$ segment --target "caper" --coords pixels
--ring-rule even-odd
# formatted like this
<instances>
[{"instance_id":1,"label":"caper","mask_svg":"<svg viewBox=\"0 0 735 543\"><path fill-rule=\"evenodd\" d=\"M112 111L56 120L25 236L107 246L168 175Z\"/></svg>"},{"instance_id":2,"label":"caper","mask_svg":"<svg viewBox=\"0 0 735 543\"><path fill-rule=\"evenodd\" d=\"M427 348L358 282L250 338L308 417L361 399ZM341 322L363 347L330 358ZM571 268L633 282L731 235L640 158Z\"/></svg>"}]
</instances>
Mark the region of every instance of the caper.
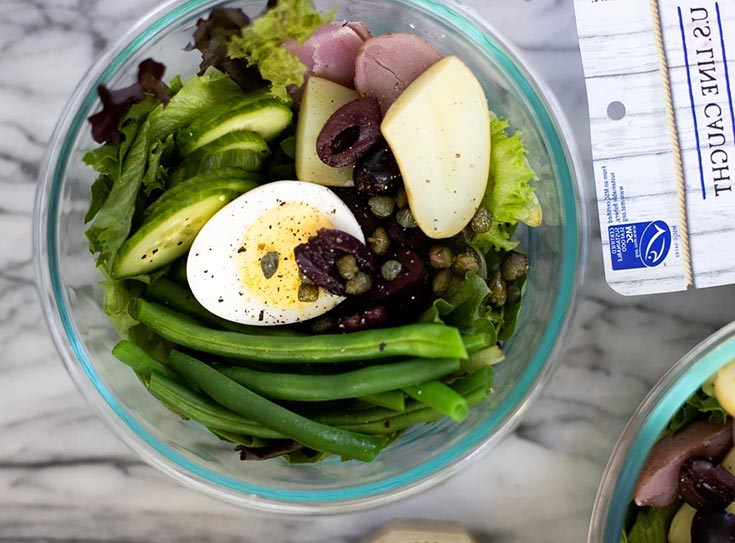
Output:
<instances>
[{"instance_id":1,"label":"caper","mask_svg":"<svg viewBox=\"0 0 735 543\"><path fill-rule=\"evenodd\" d=\"M358 271L353 277L346 282L345 287L346 293L352 295L361 295L368 291L372 286L372 280L370 276L362 271Z\"/></svg>"},{"instance_id":2,"label":"caper","mask_svg":"<svg viewBox=\"0 0 735 543\"><path fill-rule=\"evenodd\" d=\"M381 267L381 274L383 278L387 281L392 281L398 277L401 272L403 267L401 263L395 260L387 260Z\"/></svg>"},{"instance_id":3,"label":"caper","mask_svg":"<svg viewBox=\"0 0 735 543\"><path fill-rule=\"evenodd\" d=\"M501 275L500 272L496 272L491 278L488 284L490 291L489 302L501 308L507 302L507 291L506 284Z\"/></svg>"},{"instance_id":4,"label":"caper","mask_svg":"<svg viewBox=\"0 0 735 543\"><path fill-rule=\"evenodd\" d=\"M452 267L453 254L449 247L441 245L432 245L429 250L429 262L430 266L436 269L444 269Z\"/></svg>"},{"instance_id":5,"label":"caper","mask_svg":"<svg viewBox=\"0 0 735 543\"><path fill-rule=\"evenodd\" d=\"M270 251L263 256L260 261L261 269L263 274L266 279L270 279L276 272L278 268L279 262L279 253L275 251Z\"/></svg>"},{"instance_id":6,"label":"caper","mask_svg":"<svg viewBox=\"0 0 735 543\"><path fill-rule=\"evenodd\" d=\"M485 233L489 231L491 227L492 223L492 218L490 213L486 207L480 207L475 214L472 219L470 225L473 231L477 233Z\"/></svg>"},{"instance_id":7,"label":"caper","mask_svg":"<svg viewBox=\"0 0 735 543\"><path fill-rule=\"evenodd\" d=\"M298 290L298 300L302 302L314 302L318 300L319 294L319 289L316 285L310 284L301 283Z\"/></svg>"},{"instance_id":8,"label":"caper","mask_svg":"<svg viewBox=\"0 0 735 543\"><path fill-rule=\"evenodd\" d=\"M528 260L527 256L516 252L510 252L502 261L500 270L504 280L509 281L514 281L525 275L528 269Z\"/></svg>"},{"instance_id":9,"label":"caper","mask_svg":"<svg viewBox=\"0 0 735 543\"><path fill-rule=\"evenodd\" d=\"M481 269L482 263L478 254L473 249L469 248L466 251L459 254L455 257L452 266L453 272L460 277L464 277L469 271L476 272Z\"/></svg>"},{"instance_id":10,"label":"caper","mask_svg":"<svg viewBox=\"0 0 735 543\"><path fill-rule=\"evenodd\" d=\"M440 296L444 294L448 289L451 283L452 279L452 272L448 269L443 269L438 272L434 277L432 281L432 288L435 295Z\"/></svg>"},{"instance_id":11,"label":"caper","mask_svg":"<svg viewBox=\"0 0 735 543\"><path fill-rule=\"evenodd\" d=\"M312 280L308 277L306 275L303 270L299 267L299 278L301 282L301 283L309 285L314 284Z\"/></svg>"},{"instance_id":12,"label":"caper","mask_svg":"<svg viewBox=\"0 0 735 543\"><path fill-rule=\"evenodd\" d=\"M396 215L396 220L400 226L407 229L414 228L418 226L413 215L408 207L405 207L400 209Z\"/></svg>"},{"instance_id":13,"label":"caper","mask_svg":"<svg viewBox=\"0 0 735 543\"><path fill-rule=\"evenodd\" d=\"M391 196L383 195L371 197L368 202L372 212L376 217L383 218L387 218L393 213L395 205L395 200Z\"/></svg>"},{"instance_id":14,"label":"caper","mask_svg":"<svg viewBox=\"0 0 735 543\"><path fill-rule=\"evenodd\" d=\"M329 316L323 315L311 321L310 320L309 329L312 334L323 334L331 332L335 329L337 324L335 320Z\"/></svg>"},{"instance_id":15,"label":"caper","mask_svg":"<svg viewBox=\"0 0 735 543\"><path fill-rule=\"evenodd\" d=\"M353 255L349 254L339 258L336 263L337 270L341 277L348 280L353 278L359 270L356 259Z\"/></svg>"},{"instance_id":16,"label":"caper","mask_svg":"<svg viewBox=\"0 0 735 543\"><path fill-rule=\"evenodd\" d=\"M403 208L407 206L408 204L408 199L406 191L403 189L401 189L397 192L396 197L396 204L399 208Z\"/></svg>"},{"instance_id":17,"label":"caper","mask_svg":"<svg viewBox=\"0 0 735 543\"><path fill-rule=\"evenodd\" d=\"M377 255L383 255L387 253L390 247L390 239L386 230L382 227L378 227L368 239L368 243L373 253Z\"/></svg>"},{"instance_id":18,"label":"caper","mask_svg":"<svg viewBox=\"0 0 735 543\"><path fill-rule=\"evenodd\" d=\"M513 304L519 301L521 297L521 289L517 285L513 284L507 284L506 290L507 294L507 299L506 303Z\"/></svg>"}]
</instances>

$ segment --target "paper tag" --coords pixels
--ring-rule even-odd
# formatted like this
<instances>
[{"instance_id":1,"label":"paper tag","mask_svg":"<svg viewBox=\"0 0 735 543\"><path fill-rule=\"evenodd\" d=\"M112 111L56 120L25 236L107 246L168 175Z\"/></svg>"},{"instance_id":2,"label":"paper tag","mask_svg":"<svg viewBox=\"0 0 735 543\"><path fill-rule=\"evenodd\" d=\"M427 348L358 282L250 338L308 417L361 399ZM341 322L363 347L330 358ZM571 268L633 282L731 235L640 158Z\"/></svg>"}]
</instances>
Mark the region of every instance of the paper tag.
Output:
<instances>
[{"instance_id":1,"label":"paper tag","mask_svg":"<svg viewBox=\"0 0 735 543\"><path fill-rule=\"evenodd\" d=\"M574 0L589 103L592 146L600 223L607 282L620 294L633 295L687 290L687 265L691 266L693 286L700 288L735 283L735 127L733 100L735 73L735 2L731 0L659 0L658 5L665 55L663 63L656 37L655 19L650 0ZM676 165L664 73L668 72L682 165L684 190L680 193L680 177ZM679 205L685 195L685 207Z\"/></svg>"}]
</instances>

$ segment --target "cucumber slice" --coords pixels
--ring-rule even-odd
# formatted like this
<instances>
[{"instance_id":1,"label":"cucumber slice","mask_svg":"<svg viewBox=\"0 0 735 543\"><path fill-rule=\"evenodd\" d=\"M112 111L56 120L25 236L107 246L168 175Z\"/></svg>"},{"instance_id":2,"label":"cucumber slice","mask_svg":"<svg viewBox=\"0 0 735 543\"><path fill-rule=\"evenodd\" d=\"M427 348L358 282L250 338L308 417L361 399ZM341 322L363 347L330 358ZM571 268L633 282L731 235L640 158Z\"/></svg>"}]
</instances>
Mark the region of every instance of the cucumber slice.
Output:
<instances>
[{"instance_id":1,"label":"cucumber slice","mask_svg":"<svg viewBox=\"0 0 735 543\"><path fill-rule=\"evenodd\" d=\"M222 168L217 170L207 171L186 177L186 172L182 170L181 173L175 172L169 181L169 191L175 187L180 185L192 179L197 179L202 187L206 186L210 183L222 179L239 179L252 180L258 182L262 182L261 176L254 172L249 172L243 169L237 168Z\"/></svg>"},{"instance_id":2,"label":"cucumber slice","mask_svg":"<svg viewBox=\"0 0 735 543\"><path fill-rule=\"evenodd\" d=\"M164 213L170 208L180 207L182 202L196 198L198 194L208 191L235 191L242 194L261 184L261 178L257 175L234 169L224 169L217 172L239 172L239 175L223 175L215 176L213 172L192 177L166 191L143 212L143 225L155 217Z\"/></svg>"},{"instance_id":3,"label":"cucumber slice","mask_svg":"<svg viewBox=\"0 0 735 543\"><path fill-rule=\"evenodd\" d=\"M185 158L192 159L214 153L232 150L250 150L267 156L270 152L267 142L258 134L252 131L246 130L238 130L224 135L198 149L193 153Z\"/></svg>"},{"instance_id":4,"label":"cucumber slice","mask_svg":"<svg viewBox=\"0 0 735 543\"><path fill-rule=\"evenodd\" d=\"M184 179L226 168L229 169L238 169L248 172L258 172L263 169L266 158L262 153L250 150L233 149L201 156L195 159L186 159L172 175L171 180L171 185L177 185Z\"/></svg>"},{"instance_id":5,"label":"cucumber slice","mask_svg":"<svg viewBox=\"0 0 735 543\"><path fill-rule=\"evenodd\" d=\"M141 226L122 246L118 252L113 267L113 276L118 279L149 273L167 264L184 255L190 248L196 236L209 219L227 204L245 191L228 189L220 187L206 188L182 184L179 189L183 187L190 190L181 190L175 199L171 198L161 206L156 214L151 214ZM257 184L240 181L240 187L248 186L248 190ZM237 180L232 180L233 186Z\"/></svg>"},{"instance_id":6,"label":"cucumber slice","mask_svg":"<svg viewBox=\"0 0 735 543\"><path fill-rule=\"evenodd\" d=\"M256 132L267 141L271 140L288 127L292 120L293 115L289 107L277 99L267 98L254 101L249 101L239 106L230 108L224 113L214 116L206 115L201 117L181 133L179 140L181 154L186 155L231 132L245 130Z\"/></svg>"}]
</instances>

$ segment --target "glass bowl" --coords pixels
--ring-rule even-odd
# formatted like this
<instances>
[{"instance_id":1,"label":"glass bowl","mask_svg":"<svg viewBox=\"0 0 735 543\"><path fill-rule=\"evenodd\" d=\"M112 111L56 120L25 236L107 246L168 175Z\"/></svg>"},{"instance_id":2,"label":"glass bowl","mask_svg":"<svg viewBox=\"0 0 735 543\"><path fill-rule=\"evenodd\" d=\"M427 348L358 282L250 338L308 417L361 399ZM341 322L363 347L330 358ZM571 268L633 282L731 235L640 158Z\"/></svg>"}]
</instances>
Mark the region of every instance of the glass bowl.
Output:
<instances>
[{"instance_id":1,"label":"glass bowl","mask_svg":"<svg viewBox=\"0 0 735 543\"><path fill-rule=\"evenodd\" d=\"M138 63L149 56L165 63L168 77L195 74L199 60L198 54L183 52L197 20L219 4L238 5L251 15L260 12L266 2L232 2L192 0L165 4L143 19L102 55L76 89L56 128L41 175L35 210L35 254L40 293L50 329L67 368L79 388L121 439L145 460L188 486L232 502L271 511L305 513L346 511L385 503L436 483L480 456L509 432L550 375L568 330L583 269L587 223L579 192L568 132L551 95L532 78L519 59L492 29L442 2L428 0L365 0L342 3L336 18L365 21L375 34L407 30L424 37L443 52L457 54L469 64L483 84L492 109L522 132L530 150L530 159L540 178L538 193L546 218L542 228L521 232L522 246L532 260L525 306L517 333L507 346L507 360L498 366L495 393L462 424L444 422L412 428L371 463L343 462L336 458L312 465L289 465L278 460L244 465L232 449L198 425L180 420L151 397L129 369L115 360L109 352L118 339L103 311L99 275L87 247L83 221L95 172L82 164L82 154L94 146L86 118L98 108L96 85L123 86L134 80ZM318 8L329 10L337 1L316 1Z\"/></svg>"},{"instance_id":2,"label":"glass bowl","mask_svg":"<svg viewBox=\"0 0 735 543\"><path fill-rule=\"evenodd\" d=\"M712 335L689 352L672 367L653 388L636 411L625 428L611 455L600 484L593 509L588 538L589 543L620 543L627 510L633 495L633 490L639 474L651 450L668 424L688 398L721 368L735 358L735 321Z\"/></svg>"}]
</instances>

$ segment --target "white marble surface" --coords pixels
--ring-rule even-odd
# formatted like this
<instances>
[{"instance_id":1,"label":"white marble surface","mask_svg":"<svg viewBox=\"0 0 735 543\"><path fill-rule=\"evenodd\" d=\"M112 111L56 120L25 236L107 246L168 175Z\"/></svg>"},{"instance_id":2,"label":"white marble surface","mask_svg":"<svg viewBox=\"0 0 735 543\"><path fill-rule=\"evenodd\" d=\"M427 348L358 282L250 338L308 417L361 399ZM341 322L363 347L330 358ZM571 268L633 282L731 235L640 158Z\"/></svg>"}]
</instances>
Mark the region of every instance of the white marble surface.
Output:
<instances>
[{"instance_id":1,"label":"white marble surface","mask_svg":"<svg viewBox=\"0 0 735 543\"><path fill-rule=\"evenodd\" d=\"M591 232L589 276L583 291L576 327L556 376L513 434L486 457L442 485L400 503L358 514L319 518L275 518L229 506L185 489L138 460L97 418L76 389L59 360L43 320L33 280L31 241L32 206L38 168L55 122L74 85L108 41L151 6L155 0L0 0L0 319L0 543L82 542L129 543L195 542L355 542L393 518L445 519L464 523L481 542L560 543L583 541L600 475L615 440L639 401L670 365L694 345L734 317L735 289L728 287L690 293L626 299L614 294L603 282L600 250L596 231ZM571 0L466 0L475 10L503 29L557 94L579 143L585 176L591 190L587 114Z\"/></svg>"}]
</instances>

